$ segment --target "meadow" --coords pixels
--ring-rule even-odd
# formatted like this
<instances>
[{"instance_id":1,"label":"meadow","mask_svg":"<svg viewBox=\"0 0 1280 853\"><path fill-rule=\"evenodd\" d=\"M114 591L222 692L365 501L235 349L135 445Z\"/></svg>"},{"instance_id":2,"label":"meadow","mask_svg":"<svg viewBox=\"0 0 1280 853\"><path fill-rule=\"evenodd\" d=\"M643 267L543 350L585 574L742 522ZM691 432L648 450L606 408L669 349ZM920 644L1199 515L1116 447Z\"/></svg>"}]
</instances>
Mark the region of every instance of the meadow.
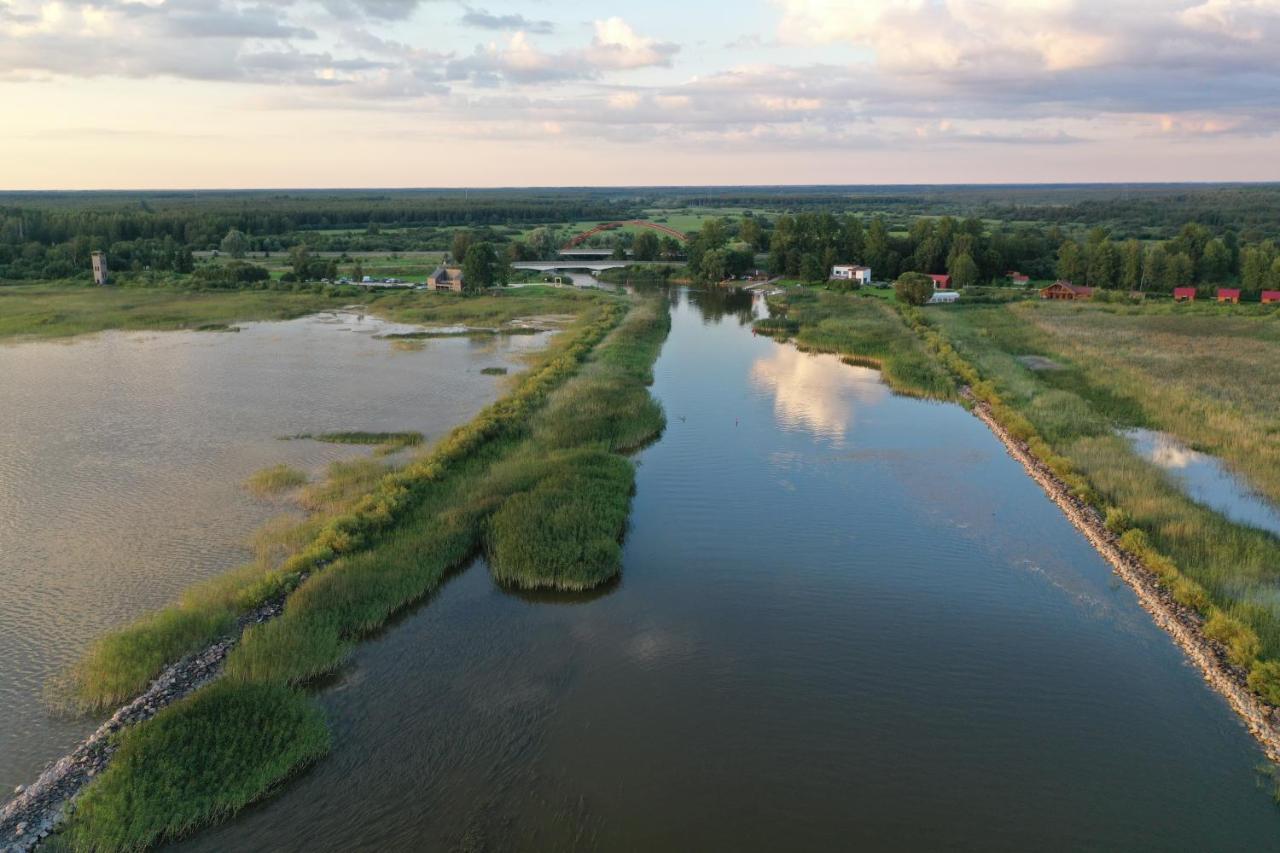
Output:
<instances>
[{"instance_id":1,"label":"meadow","mask_svg":"<svg viewBox=\"0 0 1280 853\"><path fill-rule=\"evenodd\" d=\"M517 378L510 393L399 469L370 460L335 465L326 481L304 487L299 502L313 513L298 523L283 522L263 531L252 563L190 591L176 605L102 640L74 671L75 700L83 707L108 707L138 690L163 666L233 629L236 615L277 596L286 596L283 616L248 629L226 663L225 678L121 735L121 755L85 794L59 842L77 850L138 849L220 818L265 792L322 752L326 738L304 686L342 664L352 645L428 593L478 552L484 552L497 581L522 588L584 590L617 577L634 476L633 464L622 454L656 437L666 420L648 391L651 365L670 327L665 302L655 297L632 301L592 293L571 325Z\"/></svg>"},{"instance_id":2,"label":"meadow","mask_svg":"<svg viewBox=\"0 0 1280 853\"><path fill-rule=\"evenodd\" d=\"M361 308L391 321L432 326L465 326L494 329L528 318L540 319L543 326L566 322L592 301L594 295L573 289L537 286L490 292L479 296L462 298L455 294L408 290L335 295L312 291L236 290L189 291L166 287L95 287L91 285L46 283L0 287L0 338L57 338L109 330L224 330L238 322L287 320L313 313L350 307Z\"/></svg>"}]
</instances>

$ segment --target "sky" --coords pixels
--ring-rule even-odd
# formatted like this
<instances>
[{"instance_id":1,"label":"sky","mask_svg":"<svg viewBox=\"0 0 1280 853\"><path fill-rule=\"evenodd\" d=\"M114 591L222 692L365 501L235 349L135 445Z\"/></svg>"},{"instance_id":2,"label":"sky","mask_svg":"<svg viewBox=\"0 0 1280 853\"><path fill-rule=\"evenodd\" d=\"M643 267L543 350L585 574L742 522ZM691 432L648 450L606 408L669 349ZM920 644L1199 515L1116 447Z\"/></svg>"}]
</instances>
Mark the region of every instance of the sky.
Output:
<instances>
[{"instance_id":1,"label":"sky","mask_svg":"<svg viewBox=\"0 0 1280 853\"><path fill-rule=\"evenodd\" d=\"M1280 180L1280 0L740 0L736 2L487 0L0 0L0 189L966 183Z\"/></svg>"}]
</instances>

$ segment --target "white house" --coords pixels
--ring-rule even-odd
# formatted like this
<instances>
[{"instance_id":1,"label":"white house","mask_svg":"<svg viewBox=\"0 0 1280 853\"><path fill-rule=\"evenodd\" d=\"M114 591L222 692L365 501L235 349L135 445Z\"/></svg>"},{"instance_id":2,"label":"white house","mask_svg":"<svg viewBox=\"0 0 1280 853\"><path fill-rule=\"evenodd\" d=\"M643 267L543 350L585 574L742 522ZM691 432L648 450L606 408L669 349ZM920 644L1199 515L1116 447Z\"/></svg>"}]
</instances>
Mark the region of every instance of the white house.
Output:
<instances>
[{"instance_id":1,"label":"white house","mask_svg":"<svg viewBox=\"0 0 1280 853\"><path fill-rule=\"evenodd\" d=\"M954 291L937 290L926 304L933 304L952 303L959 300L960 294Z\"/></svg>"},{"instance_id":2,"label":"white house","mask_svg":"<svg viewBox=\"0 0 1280 853\"><path fill-rule=\"evenodd\" d=\"M843 280L852 281L862 285L867 285L871 283L871 267L852 265L837 265L832 267L831 271L830 278L834 280Z\"/></svg>"}]
</instances>

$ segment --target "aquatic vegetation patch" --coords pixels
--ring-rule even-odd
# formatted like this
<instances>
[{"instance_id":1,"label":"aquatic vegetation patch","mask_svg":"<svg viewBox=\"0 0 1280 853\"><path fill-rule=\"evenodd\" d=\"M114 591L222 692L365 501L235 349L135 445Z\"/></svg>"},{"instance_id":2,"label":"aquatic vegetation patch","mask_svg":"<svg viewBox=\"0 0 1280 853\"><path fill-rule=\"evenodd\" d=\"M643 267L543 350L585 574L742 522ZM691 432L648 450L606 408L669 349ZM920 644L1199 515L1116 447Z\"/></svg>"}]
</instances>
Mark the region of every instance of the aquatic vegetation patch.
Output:
<instances>
[{"instance_id":1,"label":"aquatic vegetation patch","mask_svg":"<svg viewBox=\"0 0 1280 853\"><path fill-rule=\"evenodd\" d=\"M480 371L482 375L508 375L508 369L504 367L492 366L490 367L485 367Z\"/></svg>"},{"instance_id":2,"label":"aquatic vegetation patch","mask_svg":"<svg viewBox=\"0 0 1280 853\"><path fill-rule=\"evenodd\" d=\"M298 487L308 482L308 478L305 473L284 464L280 464L266 468L254 473L245 483L245 487L251 492L259 496L265 496L276 495Z\"/></svg>"},{"instance_id":3,"label":"aquatic vegetation patch","mask_svg":"<svg viewBox=\"0 0 1280 853\"><path fill-rule=\"evenodd\" d=\"M421 432L412 431L394 432L340 431L316 434L304 433L292 436L293 439L308 439L327 443L357 445L377 446L384 454L394 452L404 448L420 446L425 438Z\"/></svg>"},{"instance_id":4,"label":"aquatic vegetation patch","mask_svg":"<svg viewBox=\"0 0 1280 853\"><path fill-rule=\"evenodd\" d=\"M76 851L139 850L231 815L328 751L330 736L322 712L313 700L298 691L271 684L215 683L120 735L120 746L106 770L82 797L54 846Z\"/></svg>"}]
</instances>

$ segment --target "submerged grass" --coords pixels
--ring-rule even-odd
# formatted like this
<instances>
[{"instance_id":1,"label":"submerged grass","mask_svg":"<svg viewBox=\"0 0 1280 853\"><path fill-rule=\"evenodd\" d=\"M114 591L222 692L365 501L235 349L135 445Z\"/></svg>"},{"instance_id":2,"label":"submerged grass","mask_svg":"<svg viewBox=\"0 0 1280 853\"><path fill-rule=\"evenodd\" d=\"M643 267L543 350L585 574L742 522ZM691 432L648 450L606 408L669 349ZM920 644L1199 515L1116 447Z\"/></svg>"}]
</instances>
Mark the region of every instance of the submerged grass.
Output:
<instances>
[{"instance_id":1,"label":"submerged grass","mask_svg":"<svg viewBox=\"0 0 1280 853\"><path fill-rule=\"evenodd\" d=\"M136 849L229 813L265 791L314 753L310 719L282 697L299 697L295 688L340 665L355 642L434 589L445 576L482 548L488 551L494 577L519 586L582 590L616 576L634 476L633 464L618 454L655 437L666 421L648 393L650 367L670 326L665 302L651 298L627 307L611 297L597 300L572 329L563 334L506 396L400 470L343 463L302 495L318 514L293 526L282 520L263 530L255 563L190 593L174 608L106 640L79 670L79 697L85 704L107 705L143 686L157 667L225 630L239 609L291 589L282 616L247 630L227 661L223 681L120 736L129 761L114 763L85 797L96 807L78 810L60 839L77 850ZM607 393L621 413L588 404L596 393ZM264 726L277 741L255 742L252 734ZM277 702L285 709L275 723L267 720ZM188 734L194 748L181 746Z\"/></svg>"},{"instance_id":2,"label":"submerged grass","mask_svg":"<svg viewBox=\"0 0 1280 853\"><path fill-rule=\"evenodd\" d=\"M421 432L412 431L396 432L345 431L316 434L304 433L291 437L295 439L309 439L327 443L376 446L380 454L385 455L406 448L419 446L423 443L424 437Z\"/></svg>"}]
</instances>

